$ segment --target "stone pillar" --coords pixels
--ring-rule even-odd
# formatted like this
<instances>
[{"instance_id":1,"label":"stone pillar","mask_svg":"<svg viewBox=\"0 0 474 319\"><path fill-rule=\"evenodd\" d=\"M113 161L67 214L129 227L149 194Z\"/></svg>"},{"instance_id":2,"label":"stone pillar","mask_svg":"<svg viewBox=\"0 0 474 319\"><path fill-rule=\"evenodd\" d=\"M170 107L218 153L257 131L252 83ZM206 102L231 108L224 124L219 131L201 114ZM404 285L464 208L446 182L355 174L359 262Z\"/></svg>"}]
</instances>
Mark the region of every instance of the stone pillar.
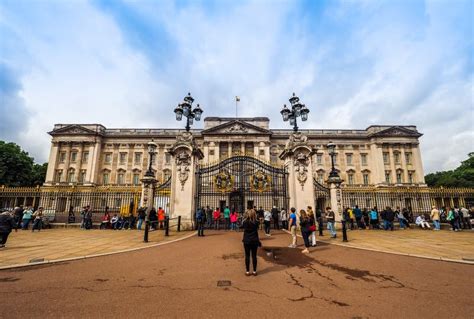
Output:
<instances>
[{"instance_id":1,"label":"stone pillar","mask_svg":"<svg viewBox=\"0 0 474 319\"><path fill-rule=\"evenodd\" d=\"M172 163L170 211L169 214L170 218L176 218L181 215L182 229L193 229L194 225L194 216L196 208L194 204L196 191L195 174L198 161L204 157L203 153L198 147L193 138L191 133L187 132L183 132L177 139L176 143L168 151L173 157Z\"/></svg>"},{"instance_id":2,"label":"stone pillar","mask_svg":"<svg viewBox=\"0 0 474 319\"><path fill-rule=\"evenodd\" d=\"M146 176L141 180L142 184L142 190L140 202L140 207L153 207L153 203L149 204L150 200L152 203L154 196L154 189L156 185L156 179L153 177Z\"/></svg>"},{"instance_id":3,"label":"stone pillar","mask_svg":"<svg viewBox=\"0 0 474 319\"><path fill-rule=\"evenodd\" d=\"M307 144L307 137L298 132L291 134L284 151L279 155L280 159L284 160L288 173L288 196L290 197L289 208L293 207L297 208L297 212L302 209L307 209L307 206L315 206L312 160L313 156L317 151Z\"/></svg>"},{"instance_id":4,"label":"stone pillar","mask_svg":"<svg viewBox=\"0 0 474 319\"><path fill-rule=\"evenodd\" d=\"M340 185L341 187L342 180L338 177L330 177L327 182L328 182L330 190L330 196L331 208L334 212L335 214L335 218L336 222L340 222L342 219L342 213L343 209L342 204L342 191Z\"/></svg>"},{"instance_id":5,"label":"stone pillar","mask_svg":"<svg viewBox=\"0 0 474 319\"><path fill-rule=\"evenodd\" d=\"M58 163L59 147L59 142L53 141L51 147L51 149L48 164L46 176L44 186L49 186L53 185L54 181L55 173Z\"/></svg>"}]
</instances>

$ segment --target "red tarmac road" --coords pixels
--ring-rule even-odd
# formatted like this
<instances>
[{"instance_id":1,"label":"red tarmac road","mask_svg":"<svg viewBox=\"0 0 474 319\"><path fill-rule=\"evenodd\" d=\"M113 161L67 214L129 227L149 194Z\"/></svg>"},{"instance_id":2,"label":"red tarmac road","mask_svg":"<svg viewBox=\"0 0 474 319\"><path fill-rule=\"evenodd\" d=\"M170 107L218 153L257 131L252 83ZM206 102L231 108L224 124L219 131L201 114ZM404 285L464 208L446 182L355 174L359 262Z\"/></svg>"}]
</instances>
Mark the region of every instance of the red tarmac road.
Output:
<instances>
[{"instance_id":1,"label":"red tarmac road","mask_svg":"<svg viewBox=\"0 0 474 319\"><path fill-rule=\"evenodd\" d=\"M58 317L71 318L113 317L118 318L152 317L181 318L302 318L306 317L321 318L473 318L474 266L373 252L322 244L312 249L310 255L303 255L300 249L288 249L289 236L281 232L269 238L261 236L263 245L258 258L258 277L244 276L244 261L241 241L242 233L208 232L205 238L196 237L159 247L115 255L63 263L0 271L0 318ZM219 280L231 281L229 287L217 287Z\"/></svg>"}]
</instances>

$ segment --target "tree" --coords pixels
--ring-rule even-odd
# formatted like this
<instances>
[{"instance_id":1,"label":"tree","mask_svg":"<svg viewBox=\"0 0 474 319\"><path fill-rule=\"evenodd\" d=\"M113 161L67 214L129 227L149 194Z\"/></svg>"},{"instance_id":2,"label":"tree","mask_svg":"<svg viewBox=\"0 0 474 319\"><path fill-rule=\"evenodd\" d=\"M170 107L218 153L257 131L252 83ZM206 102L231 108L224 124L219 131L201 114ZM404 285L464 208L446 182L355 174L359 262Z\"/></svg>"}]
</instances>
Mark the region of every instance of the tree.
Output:
<instances>
[{"instance_id":1,"label":"tree","mask_svg":"<svg viewBox=\"0 0 474 319\"><path fill-rule=\"evenodd\" d=\"M462 162L460 166L454 170L432 173L425 176L425 180L428 186L460 187L474 187L474 152L468 153L468 159Z\"/></svg>"},{"instance_id":2,"label":"tree","mask_svg":"<svg viewBox=\"0 0 474 319\"><path fill-rule=\"evenodd\" d=\"M34 159L26 152L22 150L17 144L0 141L0 185L13 186L26 186L41 185L44 181L46 173L47 164L34 164Z\"/></svg>"}]
</instances>

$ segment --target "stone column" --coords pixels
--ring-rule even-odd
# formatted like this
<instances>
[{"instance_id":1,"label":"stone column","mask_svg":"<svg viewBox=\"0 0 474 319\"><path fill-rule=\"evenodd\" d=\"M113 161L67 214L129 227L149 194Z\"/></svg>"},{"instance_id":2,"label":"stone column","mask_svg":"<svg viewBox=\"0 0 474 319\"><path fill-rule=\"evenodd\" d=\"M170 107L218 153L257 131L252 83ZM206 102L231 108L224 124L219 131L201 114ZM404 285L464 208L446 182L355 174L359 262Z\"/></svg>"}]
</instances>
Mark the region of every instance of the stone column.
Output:
<instances>
[{"instance_id":1,"label":"stone column","mask_svg":"<svg viewBox=\"0 0 474 319\"><path fill-rule=\"evenodd\" d=\"M54 181L55 173L58 163L59 149L59 142L53 141L51 147L51 149L48 164L46 176L44 186L49 186L53 185Z\"/></svg>"},{"instance_id":2,"label":"stone column","mask_svg":"<svg viewBox=\"0 0 474 319\"><path fill-rule=\"evenodd\" d=\"M68 182L69 173L69 169L72 145L72 142L67 142L66 154L64 168L62 178L63 176L63 180L59 182Z\"/></svg>"},{"instance_id":3,"label":"stone column","mask_svg":"<svg viewBox=\"0 0 474 319\"><path fill-rule=\"evenodd\" d=\"M328 182L330 190L330 196L331 208L334 212L335 214L335 218L336 222L340 222L342 219L342 213L343 209L342 204L342 191L340 186L341 186L342 181L340 177L330 177L327 182Z\"/></svg>"},{"instance_id":4,"label":"stone column","mask_svg":"<svg viewBox=\"0 0 474 319\"><path fill-rule=\"evenodd\" d=\"M285 148L285 149L280 155L280 159L284 160L288 173L288 195L290 198L289 208L295 207L298 213L302 209L307 209L307 206L315 206L312 160L313 156L317 151L307 144L307 137L298 132L291 134Z\"/></svg>"},{"instance_id":5,"label":"stone column","mask_svg":"<svg viewBox=\"0 0 474 319\"><path fill-rule=\"evenodd\" d=\"M415 166L415 182L418 183L425 184L424 173L422 162L420 149L419 148L419 144L417 144L413 146L412 151L412 164L414 168Z\"/></svg>"},{"instance_id":6,"label":"stone column","mask_svg":"<svg viewBox=\"0 0 474 319\"><path fill-rule=\"evenodd\" d=\"M89 155L87 167L86 178L86 183L90 185L94 185L98 183L99 179L99 168L101 164L100 159L101 161L101 141L99 140L100 141L95 141L89 148Z\"/></svg>"},{"instance_id":7,"label":"stone column","mask_svg":"<svg viewBox=\"0 0 474 319\"><path fill-rule=\"evenodd\" d=\"M194 225L194 216L196 208L194 204L196 191L195 174L198 161L204 157L203 153L198 147L193 138L191 133L187 132L183 132L177 139L176 143L167 151L173 156L172 165L171 194L169 218L175 218L181 215L182 229L192 229Z\"/></svg>"}]
</instances>

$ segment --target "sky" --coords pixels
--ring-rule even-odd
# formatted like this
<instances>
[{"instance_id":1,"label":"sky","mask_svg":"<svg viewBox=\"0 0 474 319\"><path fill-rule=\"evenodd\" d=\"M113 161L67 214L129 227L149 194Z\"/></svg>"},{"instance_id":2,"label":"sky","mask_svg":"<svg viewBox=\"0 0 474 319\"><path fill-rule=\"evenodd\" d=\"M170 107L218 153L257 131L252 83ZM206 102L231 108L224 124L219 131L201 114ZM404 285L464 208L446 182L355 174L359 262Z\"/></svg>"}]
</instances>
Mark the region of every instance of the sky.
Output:
<instances>
[{"instance_id":1,"label":"sky","mask_svg":"<svg viewBox=\"0 0 474 319\"><path fill-rule=\"evenodd\" d=\"M48 160L51 138L47 133L57 123L100 123L109 128L155 128L184 127L184 123L175 121L173 109L189 91L204 110L203 116L235 116L235 95L240 97L238 116L268 116L271 128L290 128L278 113L294 91L310 110L308 121L300 124L301 129L364 129L373 124L396 125L415 125L424 136L420 139L425 173L456 168L474 149L474 44L474 1L447 0L427 1L403 0L379 1L297 1L269 0L243 1L221 0L94 1L0 0L0 140L16 142L40 163ZM202 120L193 126L200 129Z\"/></svg>"}]
</instances>

